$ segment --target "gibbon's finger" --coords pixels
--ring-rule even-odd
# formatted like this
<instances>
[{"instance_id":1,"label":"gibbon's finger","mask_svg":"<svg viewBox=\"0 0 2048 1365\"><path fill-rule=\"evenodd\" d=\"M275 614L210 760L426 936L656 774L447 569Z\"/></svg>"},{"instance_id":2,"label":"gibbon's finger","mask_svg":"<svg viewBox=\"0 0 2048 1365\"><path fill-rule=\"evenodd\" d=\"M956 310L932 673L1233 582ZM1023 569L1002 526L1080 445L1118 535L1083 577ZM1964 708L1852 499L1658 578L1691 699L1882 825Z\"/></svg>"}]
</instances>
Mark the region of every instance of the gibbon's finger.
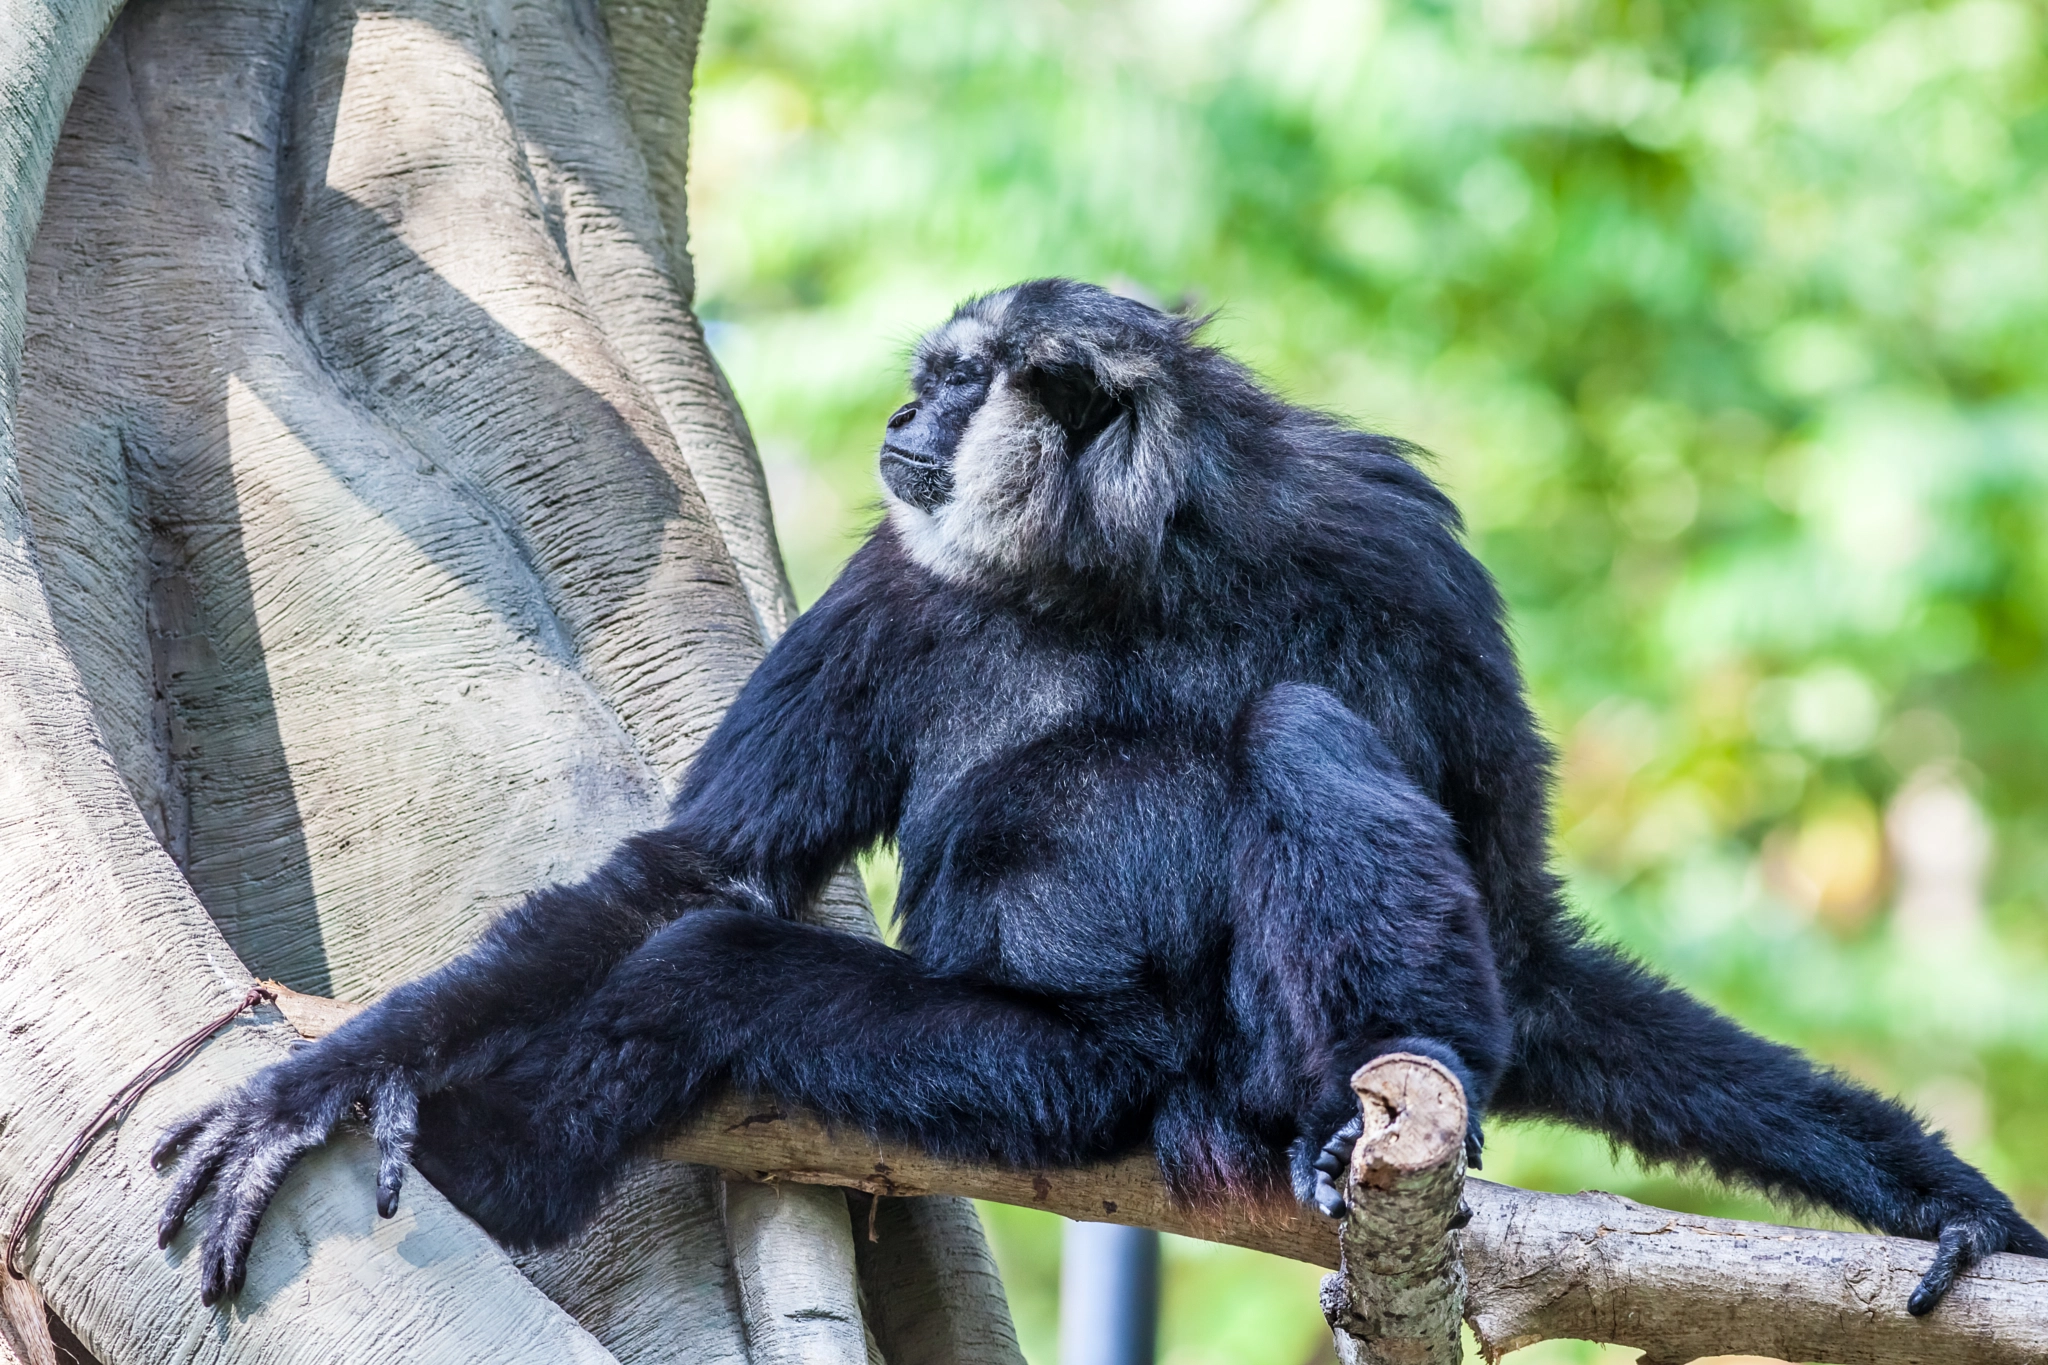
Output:
<instances>
[{"instance_id":1,"label":"gibbon's finger","mask_svg":"<svg viewBox=\"0 0 2048 1365\"><path fill-rule=\"evenodd\" d=\"M1332 1180L1328 1173L1319 1170L1317 1174L1314 1201L1319 1211L1328 1218L1335 1219L1343 1217L1347 1211L1347 1205L1342 1193Z\"/></svg>"},{"instance_id":2,"label":"gibbon's finger","mask_svg":"<svg viewBox=\"0 0 2048 1365\"><path fill-rule=\"evenodd\" d=\"M215 1183L214 1195L207 1222L199 1241L200 1294L202 1305L210 1306L224 1297L226 1280L222 1262L223 1220L238 1191L238 1178L244 1155L238 1150L227 1154Z\"/></svg>"},{"instance_id":3,"label":"gibbon's finger","mask_svg":"<svg viewBox=\"0 0 2048 1365\"><path fill-rule=\"evenodd\" d=\"M1971 1238L1963 1226L1953 1222L1943 1228L1933 1262L1910 1297L1907 1306L1910 1315L1923 1316L1932 1311L1948 1293L1956 1279L1975 1258L1971 1254Z\"/></svg>"},{"instance_id":4,"label":"gibbon's finger","mask_svg":"<svg viewBox=\"0 0 2048 1365\"><path fill-rule=\"evenodd\" d=\"M395 1077L380 1084L372 1101L372 1131L380 1157L376 1204L381 1217L390 1218L395 1214L407 1164L417 1135L418 1097L410 1085Z\"/></svg>"},{"instance_id":5,"label":"gibbon's finger","mask_svg":"<svg viewBox=\"0 0 2048 1365\"><path fill-rule=\"evenodd\" d=\"M160 1249L167 1247L181 1229L190 1210L212 1182L240 1135L240 1123L231 1119L209 1120L207 1131L195 1138L179 1163L178 1174L159 1219L158 1244Z\"/></svg>"},{"instance_id":6,"label":"gibbon's finger","mask_svg":"<svg viewBox=\"0 0 2048 1365\"><path fill-rule=\"evenodd\" d=\"M1341 1181L1363 1129L1362 1115L1354 1115L1324 1143L1313 1164L1315 1175L1313 1201L1320 1212L1333 1219L1342 1217L1348 1209L1341 1188Z\"/></svg>"},{"instance_id":7,"label":"gibbon's finger","mask_svg":"<svg viewBox=\"0 0 2048 1365\"><path fill-rule=\"evenodd\" d=\"M201 1276L201 1300L206 1306L239 1293L245 1279L249 1250L268 1204L293 1165L307 1151L324 1141L325 1132L298 1126L290 1131L248 1132L226 1162L219 1177L203 1253Z\"/></svg>"},{"instance_id":8,"label":"gibbon's finger","mask_svg":"<svg viewBox=\"0 0 2048 1365\"><path fill-rule=\"evenodd\" d=\"M1350 1161L1353 1150L1362 1135L1363 1117L1354 1115L1326 1141L1314 1163L1315 1169L1333 1177L1340 1176Z\"/></svg>"},{"instance_id":9,"label":"gibbon's finger","mask_svg":"<svg viewBox=\"0 0 2048 1365\"><path fill-rule=\"evenodd\" d=\"M1942 1227L1934 1260L1908 1301L1908 1312L1917 1317L1932 1311L1948 1293L1955 1280L1987 1256L2003 1250L2016 1249L2023 1240L2021 1230L2040 1237L2007 1203L2002 1208L1980 1209L1947 1218Z\"/></svg>"},{"instance_id":10,"label":"gibbon's finger","mask_svg":"<svg viewBox=\"0 0 2048 1365\"><path fill-rule=\"evenodd\" d=\"M150 1157L151 1167L160 1169L171 1156L186 1145L203 1129L210 1125L223 1107L223 1101L216 1101L184 1116L164 1129L153 1146Z\"/></svg>"}]
</instances>

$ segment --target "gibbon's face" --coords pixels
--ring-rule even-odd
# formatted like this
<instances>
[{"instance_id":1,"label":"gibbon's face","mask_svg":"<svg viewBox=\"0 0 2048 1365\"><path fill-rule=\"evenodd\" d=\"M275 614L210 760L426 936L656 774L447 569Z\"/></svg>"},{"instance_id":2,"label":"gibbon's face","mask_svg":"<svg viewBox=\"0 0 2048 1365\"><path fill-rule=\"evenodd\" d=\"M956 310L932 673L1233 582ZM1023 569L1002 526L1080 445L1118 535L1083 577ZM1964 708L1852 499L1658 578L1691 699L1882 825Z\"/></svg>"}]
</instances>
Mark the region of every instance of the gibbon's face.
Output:
<instances>
[{"instance_id":1,"label":"gibbon's face","mask_svg":"<svg viewBox=\"0 0 2048 1365\"><path fill-rule=\"evenodd\" d=\"M878 465L891 520L913 559L953 581L982 580L1051 563L1075 570L1111 570L1131 558L1133 536L1153 546L1179 488L1165 447L1145 433L1164 436L1175 426L1160 400L1161 380L1193 325L1138 303L1071 281L1035 281L970 301L920 343L910 374L913 397L888 418Z\"/></svg>"},{"instance_id":2,"label":"gibbon's face","mask_svg":"<svg viewBox=\"0 0 2048 1365\"><path fill-rule=\"evenodd\" d=\"M972 417L986 399L994 377L993 361L985 356L952 353L919 379L916 397L890 415L880 457L880 474L889 492L901 502L924 513L932 513L952 499L954 492L953 468L961 439Z\"/></svg>"},{"instance_id":3,"label":"gibbon's face","mask_svg":"<svg viewBox=\"0 0 2048 1365\"><path fill-rule=\"evenodd\" d=\"M1123 411L1114 396L1104 390L1084 362L1073 361L1012 369L987 329L956 320L934 336L920 354L914 374L915 398L890 415L881 451L879 471L891 495L911 507L930 514L954 499L954 469L964 437L1000 381L1005 390L1000 405L1013 422L1050 419L1060 430L1055 439L1071 453L1083 448Z\"/></svg>"}]
</instances>

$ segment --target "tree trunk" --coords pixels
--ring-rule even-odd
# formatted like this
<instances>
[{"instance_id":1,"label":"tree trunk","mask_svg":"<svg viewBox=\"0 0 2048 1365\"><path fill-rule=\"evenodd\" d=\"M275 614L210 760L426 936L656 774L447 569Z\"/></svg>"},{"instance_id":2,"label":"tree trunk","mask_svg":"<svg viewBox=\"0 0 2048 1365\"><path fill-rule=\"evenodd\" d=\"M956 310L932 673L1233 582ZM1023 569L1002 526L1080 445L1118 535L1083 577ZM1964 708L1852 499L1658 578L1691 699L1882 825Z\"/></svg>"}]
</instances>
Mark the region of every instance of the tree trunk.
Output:
<instances>
[{"instance_id":1,"label":"tree trunk","mask_svg":"<svg viewBox=\"0 0 2048 1365\"><path fill-rule=\"evenodd\" d=\"M241 993L251 974L359 1002L447 957L524 889L579 873L628 831L658 820L689 758L792 609L746 428L689 312L681 178L699 7L612 0L140 0L98 41L112 9L0 0L0 358L0 832L0 1206L10 1213L71 1132L137 1067ZM589 1237L515 1263L416 1178L391 1223L373 1217L370 1155L354 1136L329 1145L286 1185L256 1244L248 1288L224 1314L200 1309L187 1238L158 1253L147 1145L159 1125L283 1053L289 1031L267 1009L231 1027L88 1150L35 1226L24 1260L53 1308L105 1362L375 1358L746 1360L785 1357L789 1322L805 1322L805 1359L913 1361L967 1337L989 1361L1017 1357L971 1209L951 1200L902 1234L958 1253L856 1262L839 1190L781 1187L769 1202L702 1169L651 1161L623 1183ZM872 930L856 886L842 877L819 914Z\"/></svg>"}]
</instances>

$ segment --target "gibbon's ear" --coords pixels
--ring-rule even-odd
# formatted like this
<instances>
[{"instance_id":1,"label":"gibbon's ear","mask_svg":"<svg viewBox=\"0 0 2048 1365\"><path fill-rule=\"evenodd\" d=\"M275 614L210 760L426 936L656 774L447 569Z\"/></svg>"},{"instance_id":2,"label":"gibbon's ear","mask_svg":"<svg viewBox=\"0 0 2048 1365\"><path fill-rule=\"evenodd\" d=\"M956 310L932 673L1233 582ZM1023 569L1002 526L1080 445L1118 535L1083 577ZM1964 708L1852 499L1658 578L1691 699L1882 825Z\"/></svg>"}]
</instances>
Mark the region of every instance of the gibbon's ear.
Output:
<instances>
[{"instance_id":1,"label":"gibbon's ear","mask_svg":"<svg viewBox=\"0 0 2048 1365\"><path fill-rule=\"evenodd\" d=\"M1070 451L1078 452L1104 430L1126 407L1119 396L1101 386L1089 368L1080 364L1058 364L1032 367L1023 373L1024 383L1045 409L1070 435Z\"/></svg>"}]
</instances>

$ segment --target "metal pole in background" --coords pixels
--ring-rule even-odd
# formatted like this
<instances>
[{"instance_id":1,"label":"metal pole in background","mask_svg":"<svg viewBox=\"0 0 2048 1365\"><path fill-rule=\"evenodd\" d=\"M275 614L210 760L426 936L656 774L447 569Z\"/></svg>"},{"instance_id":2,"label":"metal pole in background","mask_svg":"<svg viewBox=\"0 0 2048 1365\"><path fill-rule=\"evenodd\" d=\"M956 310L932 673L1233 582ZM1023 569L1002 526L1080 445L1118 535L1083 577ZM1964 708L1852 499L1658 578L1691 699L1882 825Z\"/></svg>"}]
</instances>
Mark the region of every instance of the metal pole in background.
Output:
<instances>
[{"instance_id":1,"label":"metal pole in background","mask_svg":"<svg viewBox=\"0 0 2048 1365\"><path fill-rule=\"evenodd\" d=\"M1059 1365L1152 1365L1155 1355L1159 1293L1160 1242L1156 1230L1101 1223L1071 1222L1064 1227L1060 1282Z\"/></svg>"}]
</instances>

